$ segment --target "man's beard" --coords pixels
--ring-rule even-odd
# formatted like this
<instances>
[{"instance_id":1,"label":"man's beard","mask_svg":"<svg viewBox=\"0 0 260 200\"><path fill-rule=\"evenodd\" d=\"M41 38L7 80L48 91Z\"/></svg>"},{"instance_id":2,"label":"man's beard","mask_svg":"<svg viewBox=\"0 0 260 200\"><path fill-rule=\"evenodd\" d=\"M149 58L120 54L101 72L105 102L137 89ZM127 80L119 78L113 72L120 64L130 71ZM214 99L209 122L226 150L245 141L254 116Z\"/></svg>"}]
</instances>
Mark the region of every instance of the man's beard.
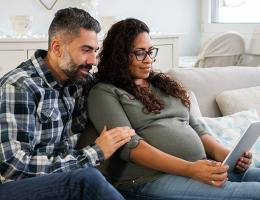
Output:
<instances>
[{"instance_id":1,"label":"man's beard","mask_svg":"<svg viewBox=\"0 0 260 200\"><path fill-rule=\"evenodd\" d=\"M88 71L92 68L92 65L87 65L81 64L83 65L78 65L71 63L70 63L66 66L68 66L68 69L64 69L63 71L68 77L70 81L71 82L75 84L86 84L87 80L87 76L89 76L90 72L89 71L88 74L89 75L85 76L79 74L79 70L83 68L87 68L88 70Z\"/></svg>"},{"instance_id":2,"label":"man's beard","mask_svg":"<svg viewBox=\"0 0 260 200\"><path fill-rule=\"evenodd\" d=\"M70 82L74 83L75 84L86 84L87 80L87 77L90 73L89 70L91 70L92 66L92 64L84 64L78 65L76 64L68 53L67 52L64 56L64 62L60 64L60 67L63 72L68 76ZM86 68L88 72L88 74L87 76L85 76L79 74L80 69L83 69L81 68Z\"/></svg>"}]
</instances>

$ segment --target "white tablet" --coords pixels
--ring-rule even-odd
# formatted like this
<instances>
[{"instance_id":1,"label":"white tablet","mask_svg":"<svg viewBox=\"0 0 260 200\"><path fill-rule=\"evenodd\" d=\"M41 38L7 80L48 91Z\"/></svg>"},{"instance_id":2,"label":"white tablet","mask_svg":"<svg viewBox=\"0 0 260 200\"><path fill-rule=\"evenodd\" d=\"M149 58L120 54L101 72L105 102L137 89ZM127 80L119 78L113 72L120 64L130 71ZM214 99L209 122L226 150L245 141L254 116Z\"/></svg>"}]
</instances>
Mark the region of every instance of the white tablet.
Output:
<instances>
[{"instance_id":1,"label":"white tablet","mask_svg":"<svg viewBox=\"0 0 260 200\"><path fill-rule=\"evenodd\" d=\"M227 171L233 171L238 160L243 154L244 152L249 151L256 141L260 135L260 121L256 121L256 122L251 123L245 132L241 137L237 144L232 151L231 151L223 162L223 166L225 164L229 165L229 170Z\"/></svg>"}]
</instances>

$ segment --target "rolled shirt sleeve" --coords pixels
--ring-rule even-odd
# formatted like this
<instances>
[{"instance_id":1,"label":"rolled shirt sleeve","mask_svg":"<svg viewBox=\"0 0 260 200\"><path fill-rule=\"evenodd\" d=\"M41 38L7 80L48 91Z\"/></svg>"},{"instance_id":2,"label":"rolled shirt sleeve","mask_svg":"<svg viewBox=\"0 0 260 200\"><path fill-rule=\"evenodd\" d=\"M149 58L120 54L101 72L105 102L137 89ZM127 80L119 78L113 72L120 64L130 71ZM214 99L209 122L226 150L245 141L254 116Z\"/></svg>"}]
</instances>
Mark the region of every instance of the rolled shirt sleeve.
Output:
<instances>
[{"instance_id":1,"label":"rolled shirt sleeve","mask_svg":"<svg viewBox=\"0 0 260 200\"><path fill-rule=\"evenodd\" d=\"M206 131L194 116L190 113L189 122L189 123L191 126L197 133L200 137L204 135L205 133L206 135Z\"/></svg>"},{"instance_id":2,"label":"rolled shirt sleeve","mask_svg":"<svg viewBox=\"0 0 260 200\"><path fill-rule=\"evenodd\" d=\"M88 115L93 124L100 134L104 126L107 126L108 129L111 129L117 127L127 126L132 128L131 124L127 117L127 116L120 103L119 98L114 89L114 87L108 88L110 87L94 87L90 92L88 98ZM120 158L126 161L129 161L130 153L131 149L135 148L138 144L142 138L138 135L134 135L131 139L127 144L120 148Z\"/></svg>"}]
</instances>

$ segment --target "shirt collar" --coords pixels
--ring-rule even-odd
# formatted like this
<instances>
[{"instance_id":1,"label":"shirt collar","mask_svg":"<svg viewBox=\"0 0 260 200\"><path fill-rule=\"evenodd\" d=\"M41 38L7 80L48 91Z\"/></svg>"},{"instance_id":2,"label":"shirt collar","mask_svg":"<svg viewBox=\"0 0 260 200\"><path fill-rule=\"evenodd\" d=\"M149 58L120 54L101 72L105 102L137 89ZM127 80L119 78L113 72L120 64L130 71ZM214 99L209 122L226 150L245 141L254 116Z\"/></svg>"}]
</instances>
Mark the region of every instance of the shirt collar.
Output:
<instances>
[{"instance_id":1,"label":"shirt collar","mask_svg":"<svg viewBox=\"0 0 260 200\"><path fill-rule=\"evenodd\" d=\"M34 54L31 59L34 66L39 75L49 87L55 88L56 87L62 87L62 84L60 84L52 73L49 69L47 65L45 64L44 59L46 57L47 53L47 51L43 50L37 50Z\"/></svg>"},{"instance_id":2,"label":"shirt collar","mask_svg":"<svg viewBox=\"0 0 260 200\"><path fill-rule=\"evenodd\" d=\"M45 64L44 59L46 57L47 53L47 51L43 50L37 50L31 58L31 60L36 70L39 75L49 87L53 88L72 87L70 90L70 92L71 94L81 88L84 88L85 91L89 91L89 90L92 85L93 77L90 73L89 76L87 78L86 85L76 85L68 80L63 84L59 83L58 81L49 69L47 65Z\"/></svg>"}]
</instances>

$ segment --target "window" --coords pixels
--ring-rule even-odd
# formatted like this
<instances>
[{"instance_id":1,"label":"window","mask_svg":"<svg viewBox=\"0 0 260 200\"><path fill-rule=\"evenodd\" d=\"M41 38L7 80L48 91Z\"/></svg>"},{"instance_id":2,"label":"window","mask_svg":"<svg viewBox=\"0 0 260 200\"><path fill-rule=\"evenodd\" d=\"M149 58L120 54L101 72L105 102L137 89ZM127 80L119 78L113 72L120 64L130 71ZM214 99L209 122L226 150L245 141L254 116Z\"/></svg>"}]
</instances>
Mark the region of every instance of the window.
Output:
<instances>
[{"instance_id":1,"label":"window","mask_svg":"<svg viewBox=\"0 0 260 200\"><path fill-rule=\"evenodd\" d=\"M260 6L260 1L258 0L211 0L211 22L214 23L260 23L260 14L259 10Z\"/></svg>"}]
</instances>

